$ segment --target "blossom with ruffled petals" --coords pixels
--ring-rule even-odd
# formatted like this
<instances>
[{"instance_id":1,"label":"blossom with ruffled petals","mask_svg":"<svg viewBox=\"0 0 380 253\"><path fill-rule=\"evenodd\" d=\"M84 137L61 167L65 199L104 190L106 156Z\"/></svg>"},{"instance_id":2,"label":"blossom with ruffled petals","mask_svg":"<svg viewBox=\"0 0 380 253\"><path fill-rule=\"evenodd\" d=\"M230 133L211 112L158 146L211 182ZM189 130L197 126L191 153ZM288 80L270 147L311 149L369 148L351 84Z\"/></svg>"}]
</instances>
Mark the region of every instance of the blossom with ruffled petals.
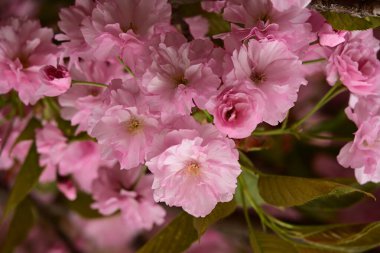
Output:
<instances>
[{"instance_id":1,"label":"blossom with ruffled petals","mask_svg":"<svg viewBox=\"0 0 380 253\"><path fill-rule=\"evenodd\" d=\"M37 90L39 89L42 83L41 77L39 72L42 67L46 65L55 65L57 62L59 50L52 42L53 34L53 30L48 28L41 28L38 21L9 18L0 28L0 76L2 77L0 81L0 93L6 93L12 89L16 90L21 100L25 104L33 104L43 96L42 94L37 94Z\"/></svg>"},{"instance_id":2,"label":"blossom with ruffled petals","mask_svg":"<svg viewBox=\"0 0 380 253\"><path fill-rule=\"evenodd\" d=\"M255 40L250 40L247 46L243 45L239 50L234 51L232 56L233 68L227 75L225 83L233 83L237 80L244 83L249 90L250 88L252 93L258 90L264 95L264 107L263 120L271 125L275 125L284 119L288 111L294 104L297 99L297 94L301 85L307 83L303 76L302 69L302 63L295 54L290 51L284 43L277 41L263 41L259 42Z\"/></svg>"},{"instance_id":3,"label":"blossom with ruffled petals","mask_svg":"<svg viewBox=\"0 0 380 253\"><path fill-rule=\"evenodd\" d=\"M99 171L99 176L93 183L93 197L96 203L92 204L93 209L98 209L101 214L108 215L112 214L118 210L120 210L123 218L130 228L137 229L146 229L150 230L153 226L155 224L159 225L163 223L165 214L164 209L155 203L152 197L151 185L153 180L151 175L140 176L140 168L135 168L131 170L121 170L118 166L111 169L107 168L101 168Z\"/></svg>"},{"instance_id":4,"label":"blossom with ruffled petals","mask_svg":"<svg viewBox=\"0 0 380 253\"><path fill-rule=\"evenodd\" d=\"M327 75L327 80L331 86L333 85L339 80L354 94L366 96L367 95L379 93L380 87L380 63L376 57L376 53L379 48L379 41L373 37L372 31L356 31L349 35L345 43L343 43L337 46L329 58L326 69Z\"/></svg>"},{"instance_id":5,"label":"blossom with ruffled petals","mask_svg":"<svg viewBox=\"0 0 380 253\"><path fill-rule=\"evenodd\" d=\"M240 173L240 166L238 162L238 153L232 141L221 136L213 126L201 126L198 131L201 137L197 137L189 139L185 137L177 145L173 145L157 156L149 160L146 164L154 176L153 188L154 192L154 199L159 202L164 202L170 206L177 206L181 207L190 214L196 217L204 217L212 211L218 202L227 202L231 200L236 188L237 178Z\"/></svg>"},{"instance_id":6,"label":"blossom with ruffled petals","mask_svg":"<svg viewBox=\"0 0 380 253\"><path fill-rule=\"evenodd\" d=\"M206 105L207 110L214 116L214 121L215 125L221 132L226 134L232 138L244 138L249 136L259 123L263 122L264 104L263 96L259 90L253 91L248 89L243 85L238 85L236 86L225 87L218 95L211 97L209 102Z\"/></svg>"}]
</instances>

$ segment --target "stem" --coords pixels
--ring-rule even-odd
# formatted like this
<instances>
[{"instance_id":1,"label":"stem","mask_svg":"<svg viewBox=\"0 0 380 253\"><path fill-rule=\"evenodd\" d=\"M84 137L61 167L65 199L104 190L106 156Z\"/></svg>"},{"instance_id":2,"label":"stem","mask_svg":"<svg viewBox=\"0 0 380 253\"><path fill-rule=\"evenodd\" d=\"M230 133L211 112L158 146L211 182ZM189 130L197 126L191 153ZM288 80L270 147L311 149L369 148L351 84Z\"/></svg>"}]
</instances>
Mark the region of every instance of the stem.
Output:
<instances>
[{"instance_id":1,"label":"stem","mask_svg":"<svg viewBox=\"0 0 380 253\"><path fill-rule=\"evenodd\" d=\"M346 88L342 86L343 85L339 82L337 82L325 95L315 106L315 107L301 119L292 126L291 129L295 130L298 128L306 121L312 116L320 109L331 100L335 97L341 93L346 90Z\"/></svg>"},{"instance_id":2,"label":"stem","mask_svg":"<svg viewBox=\"0 0 380 253\"><path fill-rule=\"evenodd\" d=\"M325 61L327 59L325 58L319 58L317 59L310 60L304 61L301 63L305 65L307 64L311 64Z\"/></svg>"},{"instance_id":3,"label":"stem","mask_svg":"<svg viewBox=\"0 0 380 253\"><path fill-rule=\"evenodd\" d=\"M249 233L249 239L251 246L252 250L255 252L261 253L262 251L258 241L256 237L255 232L252 225L249 215L246 203L246 201L245 197L246 191L245 187L242 182L244 181L244 179L238 178L238 181L241 189L240 194L241 192L241 196L243 207L244 216L248 227Z\"/></svg>"},{"instance_id":4,"label":"stem","mask_svg":"<svg viewBox=\"0 0 380 253\"><path fill-rule=\"evenodd\" d=\"M131 76L136 77L135 75L128 65L126 64L125 63L121 57L119 56L118 55L118 60L123 66L124 70L128 72Z\"/></svg>"},{"instance_id":5,"label":"stem","mask_svg":"<svg viewBox=\"0 0 380 253\"><path fill-rule=\"evenodd\" d=\"M262 131L256 131L251 134L254 136L267 136L280 135L289 134L293 134L293 132L289 129L274 129L276 130Z\"/></svg>"},{"instance_id":6,"label":"stem","mask_svg":"<svg viewBox=\"0 0 380 253\"><path fill-rule=\"evenodd\" d=\"M96 87L107 88L108 86L106 84L94 82L83 81L77 80L72 80L72 85L77 85L92 86Z\"/></svg>"}]
</instances>

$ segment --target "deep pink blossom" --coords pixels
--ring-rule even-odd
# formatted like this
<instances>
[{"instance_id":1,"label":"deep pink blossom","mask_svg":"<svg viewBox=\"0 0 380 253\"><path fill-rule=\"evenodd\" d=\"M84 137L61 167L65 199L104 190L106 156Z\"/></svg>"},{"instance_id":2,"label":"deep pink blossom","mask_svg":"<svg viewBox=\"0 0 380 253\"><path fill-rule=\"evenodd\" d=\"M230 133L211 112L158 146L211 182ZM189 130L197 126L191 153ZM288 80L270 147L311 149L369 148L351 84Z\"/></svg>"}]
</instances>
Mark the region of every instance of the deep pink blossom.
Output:
<instances>
[{"instance_id":1,"label":"deep pink blossom","mask_svg":"<svg viewBox=\"0 0 380 253\"><path fill-rule=\"evenodd\" d=\"M225 83L234 83L236 80L245 84L247 88L253 93L259 90L264 97L263 120L271 125L275 125L284 119L288 111L294 104L297 99L297 94L299 89L302 84L306 84L301 68L302 64L296 55L289 51L284 43L277 41L265 41L259 42L254 40L250 40L247 45L242 45L240 49L233 52L232 58L233 68L226 76Z\"/></svg>"},{"instance_id":2,"label":"deep pink blossom","mask_svg":"<svg viewBox=\"0 0 380 253\"><path fill-rule=\"evenodd\" d=\"M207 110L214 116L214 122L218 130L232 138L244 138L250 136L250 135L259 123L263 121L265 104L264 97L258 89L256 90L248 89L243 85L235 85L237 86L224 87L219 94L212 97L210 99L206 106Z\"/></svg>"}]
</instances>

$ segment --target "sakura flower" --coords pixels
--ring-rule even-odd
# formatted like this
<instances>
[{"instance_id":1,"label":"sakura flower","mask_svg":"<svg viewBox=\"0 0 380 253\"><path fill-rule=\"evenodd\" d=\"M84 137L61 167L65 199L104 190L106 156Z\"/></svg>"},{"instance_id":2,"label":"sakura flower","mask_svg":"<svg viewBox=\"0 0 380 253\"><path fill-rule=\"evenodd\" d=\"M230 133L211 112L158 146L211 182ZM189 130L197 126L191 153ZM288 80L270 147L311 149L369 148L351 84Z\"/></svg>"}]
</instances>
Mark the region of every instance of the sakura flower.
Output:
<instances>
[{"instance_id":1,"label":"sakura flower","mask_svg":"<svg viewBox=\"0 0 380 253\"><path fill-rule=\"evenodd\" d=\"M40 87L42 81L39 74L40 68L46 65L56 65L59 49L52 43L53 33L51 29L41 27L38 21L9 18L0 28L0 74L3 78L0 82L0 93L7 93L11 88L18 92L20 98L24 104L34 104L43 95L35 93Z\"/></svg>"},{"instance_id":2,"label":"sakura flower","mask_svg":"<svg viewBox=\"0 0 380 253\"><path fill-rule=\"evenodd\" d=\"M138 109L134 107L123 108L123 106L114 106L107 110L104 115L92 130L91 135L97 138L102 150L104 158L111 160L117 159L120 163L122 169L130 169L138 166L145 161L147 150L151 143L154 135L158 132L158 121L154 118L148 115L139 113Z\"/></svg>"},{"instance_id":3,"label":"sakura flower","mask_svg":"<svg viewBox=\"0 0 380 253\"><path fill-rule=\"evenodd\" d=\"M238 24L243 25L243 28L237 26L233 26L232 36L242 40L253 38L260 39L260 40L265 38L283 40L292 51L297 52L307 48L309 43L315 40L314 36L311 32L311 25L306 22L310 15L310 11L304 7L311 1L289 1L267 0L236 0L232 1L228 1L224 13L224 18L229 21Z\"/></svg>"},{"instance_id":4,"label":"sakura flower","mask_svg":"<svg viewBox=\"0 0 380 253\"><path fill-rule=\"evenodd\" d=\"M226 87L217 95L211 97L209 102L205 105L210 113L214 115L214 121L215 125L221 132L226 134L232 138L244 138L249 136L259 123L263 121L264 101L260 90L253 91L248 89L243 85L237 86Z\"/></svg>"},{"instance_id":5,"label":"sakura flower","mask_svg":"<svg viewBox=\"0 0 380 253\"><path fill-rule=\"evenodd\" d=\"M234 144L231 140L221 137L213 127L209 126L200 127L200 137L189 139L184 138L179 144L171 146L157 156L149 160L146 164L154 176L153 188L154 192L154 199L158 202L164 202L170 206L177 206L181 207L190 214L196 217L204 217L211 212L218 202L227 202L231 200L236 188L237 178L240 173L240 166L238 162L238 152L234 148Z\"/></svg>"},{"instance_id":6,"label":"sakura flower","mask_svg":"<svg viewBox=\"0 0 380 253\"><path fill-rule=\"evenodd\" d=\"M41 78L43 82L42 86L36 91L43 96L47 96L51 97L60 95L66 92L70 88L71 84L71 78L69 73L66 67L62 65L59 65L56 67L49 65L44 67L40 70Z\"/></svg>"},{"instance_id":7,"label":"sakura flower","mask_svg":"<svg viewBox=\"0 0 380 253\"><path fill-rule=\"evenodd\" d=\"M334 85L339 80L354 94L366 96L367 95L379 93L380 75L380 64L376 57L376 53L379 48L379 41L374 38L371 31L361 31L359 32L353 32L349 37L346 42L341 44L335 48L329 59L326 69L327 79L330 85Z\"/></svg>"},{"instance_id":8,"label":"sakura flower","mask_svg":"<svg viewBox=\"0 0 380 253\"><path fill-rule=\"evenodd\" d=\"M196 16L194 17L184 18L185 22L189 25L189 27L191 34L195 39L200 38L204 38L208 32L209 26L207 19L206 19L201 16Z\"/></svg>"},{"instance_id":9,"label":"sakura flower","mask_svg":"<svg viewBox=\"0 0 380 253\"><path fill-rule=\"evenodd\" d=\"M40 166L45 167L39 179L41 183L46 183L51 182L56 180L57 176L57 170L58 165L63 158L64 152L67 146L66 139L63 135L61 131L52 123L47 123L42 129L38 129L36 133L36 142L37 150L40 155L40 159L39 162Z\"/></svg>"},{"instance_id":10,"label":"sakura flower","mask_svg":"<svg viewBox=\"0 0 380 253\"><path fill-rule=\"evenodd\" d=\"M86 43L91 46L91 51L97 59L102 59L111 58L116 59L117 56L128 56L126 60L127 65L133 68L139 56L144 49L143 40L148 38L154 34L154 30L156 26L164 25L169 26L171 13L170 6L165 0L133 0L129 1L117 0L109 0L111 1L97 2L96 6L89 17L87 17L83 20L81 30Z\"/></svg>"},{"instance_id":11,"label":"sakura flower","mask_svg":"<svg viewBox=\"0 0 380 253\"><path fill-rule=\"evenodd\" d=\"M91 46L87 44L82 33L81 29L81 24L85 18L91 15L91 13L95 6L95 2L91 0L76 0L75 5L70 7L61 9L59 14L60 20L57 24L62 32L54 37L59 41L63 42L62 45L65 51L64 54L70 56L70 60L76 61L78 57L82 57L89 58L88 52Z\"/></svg>"},{"instance_id":12,"label":"sakura flower","mask_svg":"<svg viewBox=\"0 0 380 253\"><path fill-rule=\"evenodd\" d=\"M153 62L144 75L142 81L142 89L149 96L153 96L153 99L159 100L161 105L161 110L166 114L170 114L174 113L184 115L189 114L192 107L196 105L203 109L208 98L215 93L220 84L220 79L215 75L210 67L206 64L202 63L203 59L191 59L194 57L192 47L196 42L190 43L185 43L178 48L175 46L168 46L164 44L160 44L157 48L152 48L153 52ZM200 55L202 51L200 50L196 55Z\"/></svg>"},{"instance_id":13,"label":"sakura flower","mask_svg":"<svg viewBox=\"0 0 380 253\"><path fill-rule=\"evenodd\" d=\"M380 147L379 143L380 137L380 117L376 116L365 121L361 124L358 130L355 134L355 137L353 141L345 145L341 150L338 156L338 160L341 165L345 167L350 167L354 169L356 177L359 183L363 184L369 182L373 182L377 183L380 182Z\"/></svg>"},{"instance_id":14,"label":"sakura flower","mask_svg":"<svg viewBox=\"0 0 380 253\"><path fill-rule=\"evenodd\" d=\"M250 40L247 45L242 45L240 49L233 52L232 58L233 68L226 76L225 83L233 83L237 80L244 83L247 88L253 93L260 91L264 97L263 120L271 125L275 125L284 119L288 110L292 107L297 99L297 94L301 85L306 83L301 70L302 64L298 57L287 49L286 45L278 41L265 41L259 42L254 40Z\"/></svg>"},{"instance_id":15,"label":"sakura flower","mask_svg":"<svg viewBox=\"0 0 380 253\"><path fill-rule=\"evenodd\" d=\"M151 175L147 175L140 177L141 172L139 168L132 169L127 171L119 169L119 167L114 167L113 169L103 168L99 169L99 176L93 183L93 197L95 201L92 207L99 210L99 212L105 215L109 215L120 209L123 219L129 228L132 228L137 230L144 229L150 230L154 224L160 225L164 222L165 210L153 201L151 186L153 180Z\"/></svg>"},{"instance_id":16,"label":"sakura flower","mask_svg":"<svg viewBox=\"0 0 380 253\"><path fill-rule=\"evenodd\" d=\"M323 46L334 47L344 42L345 42L346 38L345 37L348 32L346 31L334 31L330 24L326 23L324 23L320 31L318 32L319 38L319 44Z\"/></svg>"},{"instance_id":17,"label":"sakura flower","mask_svg":"<svg viewBox=\"0 0 380 253\"><path fill-rule=\"evenodd\" d=\"M77 132L86 131L90 132L93 126L96 122L95 116L99 110L103 112L102 106L103 100L102 95L107 89L100 87L78 85L72 87L64 94L59 97L59 102L62 107L61 111L61 115L65 120L70 120L72 125L78 125ZM113 79L122 77L122 68L120 64L100 61L83 61L73 65L70 69L70 73L73 79L76 80L109 84Z\"/></svg>"}]
</instances>

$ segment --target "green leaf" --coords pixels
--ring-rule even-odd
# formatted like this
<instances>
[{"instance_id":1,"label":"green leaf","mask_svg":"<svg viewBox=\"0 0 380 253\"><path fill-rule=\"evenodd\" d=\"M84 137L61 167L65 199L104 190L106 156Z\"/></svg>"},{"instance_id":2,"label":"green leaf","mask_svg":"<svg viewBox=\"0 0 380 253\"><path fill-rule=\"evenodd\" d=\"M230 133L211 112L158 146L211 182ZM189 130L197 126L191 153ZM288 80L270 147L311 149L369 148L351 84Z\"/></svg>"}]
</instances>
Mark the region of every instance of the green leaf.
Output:
<instances>
[{"instance_id":1,"label":"green leaf","mask_svg":"<svg viewBox=\"0 0 380 253\"><path fill-rule=\"evenodd\" d=\"M259 193L258 184L258 178L260 177L249 170L245 169L243 169L241 175L238 177L240 177L245 181L247 186L247 190L252 197L255 201L256 203L260 205L265 203L263 199L261 197ZM242 196L240 192L242 190L239 186L235 195L235 197L236 201L239 206L243 206ZM245 202L248 202L247 198Z\"/></svg>"},{"instance_id":2,"label":"green leaf","mask_svg":"<svg viewBox=\"0 0 380 253\"><path fill-rule=\"evenodd\" d=\"M287 207L303 205L313 200L329 195L338 196L340 197L354 192L358 192L374 198L371 194L360 190L353 187L329 181L316 179L294 177L271 175L260 175L258 185L261 197L268 203L276 206Z\"/></svg>"},{"instance_id":3,"label":"green leaf","mask_svg":"<svg viewBox=\"0 0 380 253\"><path fill-rule=\"evenodd\" d=\"M322 14L332 26L334 29L341 30L346 30L350 31L357 30L364 30L374 28L380 26L380 18L378 17L366 17L364 18L356 17L346 13L327 12L323 12Z\"/></svg>"},{"instance_id":4,"label":"green leaf","mask_svg":"<svg viewBox=\"0 0 380 253\"><path fill-rule=\"evenodd\" d=\"M20 134L13 145L13 147L18 143L25 140L33 140L35 136L35 130L42 127L42 126L41 122L37 119L36 118L32 118L24 129Z\"/></svg>"},{"instance_id":5,"label":"green leaf","mask_svg":"<svg viewBox=\"0 0 380 253\"><path fill-rule=\"evenodd\" d=\"M3 244L0 250L1 253L10 253L14 251L15 247L19 245L20 243L24 241L28 234L28 233L33 226L35 221L35 216L34 209L32 203L30 199L26 198L19 205L15 212L10 224L9 229L7 233Z\"/></svg>"},{"instance_id":6,"label":"green leaf","mask_svg":"<svg viewBox=\"0 0 380 253\"><path fill-rule=\"evenodd\" d=\"M380 246L380 222L376 222L369 224L364 224L341 226L320 232L314 234L304 238L303 240L314 245L319 247L322 246L327 247L333 250L339 250L345 252L363 252Z\"/></svg>"},{"instance_id":7,"label":"green leaf","mask_svg":"<svg viewBox=\"0 0 380 253\"><path fill-rule=\"evenodd\" d=\"M224 20L222 15L215 13L213 13L203 12L202 16L206 18L208 20L209 24L209 28L208 35L211 36L218 34L225 33L230 31L230 24L226 21Z\"/></svg>"},{"instance_id":8,"label":"green leaf","mask_svg":"<svg viewBox=\"0 0 380 253\"><path fill-rule=\"evenodd\" d=\"M65 204L73 211L74 211L84 218L94 219L104 217L104 216L100 214L97 210L91 208L91 204L93 203L93 200L91 196L83 192L78 192L77 194L77 198L73 201L71 201L66 198L64 200Z\"/></svg>"},{"instance_id":9,"label":"green leaf","mask_svg":"<svg viewBox=\"0 0 380 253\"><path fill-rule=\"evenodd\" d=\"M36 147L35 143L34 141L26 158L24 163L21 168L19 173L17 176L5 208L4 212L4 216L6 216L19 205L28 194L34 187L37 183L40 176L43 170L39 165L38 153Z\"/></svg>"},{"instance_id":10,"label":"green leaf","mask_svg":"<svg viewBox=\"0 0 380 253\"><path fill-rule=\"evenodd\" d=\"M196 230L193 225L193 217L183 211L179 216L178 216L168 225L159 232L140 249L136 253L180 253L189 248L192 243L198 239L198 234Z\"/></svg>"},{"instance_id":11,"label":"green leaf","mask_svg":"<svg viewBox=\"0 0 380 253\"><path fill-rule=\"evenodd\" d=\"M198 234L199 237L205 233L208 227L212 225L218 221L228 216L234 212L236 208L236 204L235 200L232 200L232 201L224 203L219 203L210 214L203 218L194 218L194 221L193 221L195 229L197 230Z\"/></svg>"}]
</instances>

